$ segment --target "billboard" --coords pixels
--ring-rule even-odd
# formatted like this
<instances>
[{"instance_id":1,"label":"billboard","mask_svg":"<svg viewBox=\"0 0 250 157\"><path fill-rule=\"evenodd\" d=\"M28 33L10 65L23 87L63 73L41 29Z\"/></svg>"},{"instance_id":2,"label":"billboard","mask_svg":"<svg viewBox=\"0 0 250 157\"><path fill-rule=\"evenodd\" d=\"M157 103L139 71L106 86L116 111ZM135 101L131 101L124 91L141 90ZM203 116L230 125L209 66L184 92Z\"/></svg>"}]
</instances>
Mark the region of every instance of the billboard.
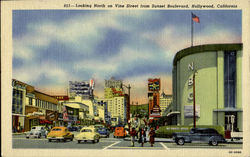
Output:
<instances>
[{"instance_id":1,"label":"billboard","mask_svg":"<svg viewBox=\"0 0 250 157\"><path fill-rule=\"evenodd\" d=\"M90 98L93 97L94 84L94 80L93 79L89 81L76 81L72 82L74 81L69 81L69 92L70 96L85 96Z\"/></svg>"},{"instance_id":2,"label":"billboard","mask_svg":"<svg viewBox=\"0 0 250 157\"><path fill-rule=\"evenodd\" d=\"M160 91L160 79L156 78L154 79L148 79L148 91Z\"/></svg>"}]
</instances>

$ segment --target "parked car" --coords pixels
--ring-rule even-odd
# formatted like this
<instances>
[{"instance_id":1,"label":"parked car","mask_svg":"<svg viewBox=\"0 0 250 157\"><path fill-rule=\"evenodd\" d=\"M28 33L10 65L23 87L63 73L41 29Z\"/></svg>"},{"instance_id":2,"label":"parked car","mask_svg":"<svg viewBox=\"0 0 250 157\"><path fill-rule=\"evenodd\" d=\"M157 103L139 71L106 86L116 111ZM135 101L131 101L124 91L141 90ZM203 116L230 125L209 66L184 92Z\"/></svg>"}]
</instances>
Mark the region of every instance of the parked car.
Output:
<instances>
[{"instance_id":1,"label":"parked car","mask_svg":"<svg viewBox=\"0 0 250 157\"><path fill-rule=\"evenodd\" d=\"M209 128L193 128L189 131L191 132L186 132L174 133L173 135L173 139L176 143L178 145L184 145L184 143L198 142L203 143L207 143L214 146L218 145L218 143L225 143L226 141L222 135L218 133L215 129Z\"/></svg>"},{"instance_id":2,"label":"parked car","mask_svg":"<svg viewBox=\"0 0 250 157\"><path fill-rule=\"evenodd\" d=\"M96 131L99 133L101 137L105 137L108 138L110 134L109 130L106 128L100 128Z\"/></svg>"},{"instance_id":3,"label":"parked car","mask_svg":"<svg viewBox=\"0 0 250 157\"><path fill-rule=\"evenodd\" d=\"M127 135L127 133L124 127L116 127L115 130L114 134L114 138L119 137L126 137Z\"/></svg>"},{"instance_id":4,"label":"parked car","mask_svg":"<svg viewBox=\"0 0 250 157\"><path fill-rule=\"evenodd\" d=\"M70 140L72 141L74 137L74 135L65 127L53 127L50 132L49 132L47 137L49 142L51 142L53 140L60 140L58 141L63 140L65 142L66 140Z\"/></svg>"},{"instance_id":5,"label":"parked car","mask_svg":"<svg viewBox=\"0 0 250 157\"><path fill-rule=\"evenodd\" d=\"M70 132L77 132L78 131L78 127L74 126L70 126L72 127L67 127Z\"/></svg>"},{"instance_id":6,"label":"parked car","mask_svg":"<svg viewBox=\"0 0 250 157\"><path fill-rule=\"evenodd\" d=\"M48 132L45 128L44 126L33 126L30 131L26 134L26 138L34 137L39 138L41 138L43 135L46 139Z\"/></svg>"},{"instance_id":7,"label":"parked car","mask_svg":"<svg viewBox=\"0 0 250 157\"><path fill-rule=\"evenodd\" d=\"M75 140L76 139L78 143L81 143L81 141L87 142L88 141L92 141L92 143L99 142L100 136L100 134L98 133L96 128L92 127L83 127L80 131L80 133L75 136Z\"/></svg>"}]
</instances>

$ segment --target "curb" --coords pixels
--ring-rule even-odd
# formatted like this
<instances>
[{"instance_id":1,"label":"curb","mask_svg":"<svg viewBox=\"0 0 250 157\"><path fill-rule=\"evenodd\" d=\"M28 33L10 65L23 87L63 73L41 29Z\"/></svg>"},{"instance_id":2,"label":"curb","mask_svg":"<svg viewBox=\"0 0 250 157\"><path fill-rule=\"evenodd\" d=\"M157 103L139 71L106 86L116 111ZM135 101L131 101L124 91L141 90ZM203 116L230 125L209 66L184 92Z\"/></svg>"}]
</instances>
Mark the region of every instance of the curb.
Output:
<instances>
[{"instance_id":1,"label":"curb","mask_svg":"<svg viewBox=\"0 0 250 157\"><path fill-rule=\"evenodd\" d=\"M168 139L161 138L155 138L155 142L162 142L169 143L173 143L175 142L171 139L169 139L167 138ZM228 140L227 139L226 144L243 144L243 141L234 141ZM125 141L131 141L131 139L129 138L124 138ZM149 142L149 140L147 137L146 141ZM135 139L135 141L138 141L138 139Z\"/></svg>"}]
</instances>

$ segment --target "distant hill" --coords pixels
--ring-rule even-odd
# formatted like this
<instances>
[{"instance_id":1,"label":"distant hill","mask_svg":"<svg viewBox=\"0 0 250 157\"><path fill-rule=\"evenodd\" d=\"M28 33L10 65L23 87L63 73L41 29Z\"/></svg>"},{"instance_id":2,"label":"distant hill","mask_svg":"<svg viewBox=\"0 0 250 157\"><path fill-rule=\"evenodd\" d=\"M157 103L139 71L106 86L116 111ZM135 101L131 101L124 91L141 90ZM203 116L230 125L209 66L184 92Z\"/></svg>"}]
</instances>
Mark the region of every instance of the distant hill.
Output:
<instances>
[{"instance_id":1,"label":"distant hill","mask_svg":"<svg viewBox=\"0 0 250 157\"><path fill-rule=\"evenodd\" d=\"M148 104L143 104L139 105L131 105L130 108L130 113L134 114L138 114L145 113L147 116L148 114Z\"/></svg>"}]
</instances>

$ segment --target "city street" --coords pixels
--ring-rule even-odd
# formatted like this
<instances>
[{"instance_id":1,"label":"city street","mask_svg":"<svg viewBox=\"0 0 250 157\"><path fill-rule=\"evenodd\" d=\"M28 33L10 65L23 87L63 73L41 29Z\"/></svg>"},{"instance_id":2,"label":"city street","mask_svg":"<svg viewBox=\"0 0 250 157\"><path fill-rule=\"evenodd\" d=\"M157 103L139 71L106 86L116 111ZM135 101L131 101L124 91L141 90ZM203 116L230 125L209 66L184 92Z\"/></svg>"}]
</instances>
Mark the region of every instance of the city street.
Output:
<instances>
[{"instance_id":1,"label":"city street","mask_svg":"<svg viewBox=\"0 0 250 157\"><path fill-rule=\"evenodd\" d=\"M33 149L31 148L38 149L36 148L43 149L66 149L64 148L71 149L103 149L101 150L110 149L120 149L151 150L168 150L197 148L205 149L203 148L210 149L242 149L242 144L240 143L232 143L220 144L217 146L209 146L208 144L192 143L187 143L186 142L184 146L181 146L177 145L170 140L156 139L156 141L154 145L154 147L150 147L150 146L149 142L145 143L143 148L138 142L135 142L135 147L131 147L131 141L130 143L128 136L126 139L120 138L113 138L113 135L110 136L110 138L101 138L99 142L100 143L94 143L94 145L91 141L83 142L79 144L75 140L71 141L63 142L54 141L50 142L45 138L43 137L39 139L35 138L26 139L25 135L13 135L13 148L19 148L24 149L22 148ZM76 134L78 133L73 133Z\"/></svg>"}]
</instances>

